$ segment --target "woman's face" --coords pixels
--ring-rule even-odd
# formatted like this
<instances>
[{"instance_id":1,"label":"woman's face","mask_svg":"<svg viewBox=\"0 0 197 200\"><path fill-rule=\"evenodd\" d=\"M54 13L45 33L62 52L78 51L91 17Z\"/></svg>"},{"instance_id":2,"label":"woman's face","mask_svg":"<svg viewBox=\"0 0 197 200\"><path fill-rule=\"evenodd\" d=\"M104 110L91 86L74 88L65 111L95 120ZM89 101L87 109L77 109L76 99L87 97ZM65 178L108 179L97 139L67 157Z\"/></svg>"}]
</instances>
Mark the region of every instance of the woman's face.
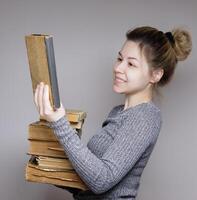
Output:
<instances>
[{"instance_id":1,"label":"woman's face","mask_svg":"<svg viewBox=\"0 0 197 200\"><path fill-rule=\"evenodd\" d=\"M146 88L149 83L150 79L150 76L148 64L145 58L141 53L139 46L138 48L138 43L131 41L126 40L122 48L119 52L117 58L117 59L114 65L113 72L114 77L113 90L118 93L131 94L135 94L142 91Z\"/></svg>"}]
</instances>

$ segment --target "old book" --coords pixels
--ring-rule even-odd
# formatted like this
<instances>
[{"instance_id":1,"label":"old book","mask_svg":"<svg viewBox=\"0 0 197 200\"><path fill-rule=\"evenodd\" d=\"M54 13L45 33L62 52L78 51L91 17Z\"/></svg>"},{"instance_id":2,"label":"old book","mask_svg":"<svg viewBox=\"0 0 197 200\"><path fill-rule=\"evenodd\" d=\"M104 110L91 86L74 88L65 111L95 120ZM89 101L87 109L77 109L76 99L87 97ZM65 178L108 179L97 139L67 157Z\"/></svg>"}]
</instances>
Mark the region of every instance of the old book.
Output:
<instances>
[{"instance_id":1,"label":"old book","mask_svg":"<svg viewBox=\"0 0 197 200\"><path fill-rule=\"evenodd\" d=\"M72 128L77 129L82 129L82 127L84 124L84 118L82 121L76 122L70 122L72 121L69 122ZM44 125L48 126L47 122L48 123L46 120L40 120L35 122L33 122L39 124L40 125ZM68 116L67 118L69 118Z\"/></svg>"},{"instance_id":2,"label":"old book","mask_svg":"<svg viewBox=\"0 0 197 200\"><path fill-rule=\"evenodd\" d=\"M68 160L70 159L62 158L56 158L41 156L35 156L35 161L40 168L45 169L53 169L53 171L60 171L73 169L73 167L70 161Z\"/></svg>"},{"instance_id":3,"label":"old book","mask_svg":"<svg viewBox=\"0 0 197 200\"><path fill-rule=\"evenodd\" d=\"M28 139L29 142L29 146L27 154L32 155L36 155L52 157L59 158L68 158L68 157L65 152L61 145L58 141L48 141L34 140Z\"/></svg>"},{"instance_id":4,"label":"old book","mask_svg":"<svg viewBox=\"0 0 197 200\"><path fill-rule=\"evenodd\" d=\"M42 163L40 166L39 158L41 157L46 159L50 159L51 157L43 156L35 155L31 155L30 160L29 158L29 163L33 164L35 168L41 169L47 171L55 172L62 171L60 172L65 171L69 172L71 171L75 172L75 171L71 163L70 164L70 166L62 168L59 168L55 166L54 168L50 167L51 166L47 167L46 165L42 165ZM70 162L70 160L67 158L52 158L53 159L65 159L68 161L66 162ZM57 161L56 163L58 164ZM52 160L51 161L52 163Z\"/></svg>"},{"instance_id":5,"label":"old book","mask_svg":"<svg viewBox=\"0 0 197 200\"><path fill-rule=\"evenodd\" d=\"M47 126L46 125L46 124L40 121L36 121L38 122L34 122L30 124L29 123L28 130L28 139L36 140L53 141L57 141L57 139L53 131L54 130ZM82 129L74 129L76 130L76 134L81 138L82 133ZM71 125L73 128L72 124Z\"/></svg>"},{"instance_id":6,"label":"old book","mask_svg":"<svg viewBox=\"0 0 197 200\"><path fill-rule=\"evenodd\" d=\"M53 172L42 169L37 166L30 163L27 163L26 167L25 178L28 181L36 182L40 183L44 183L62 186L65 186L73 188L78 188L82 190L87 190L88 188L82 180L77 174L77 173L73 171L61 172Z\"/></svg>"},{"instance_id":7,"label":"old book","mask_svg":"<svg viewBox=\"0 0 197 200\"><path fill-rule=\"evenodd\" d=\"M29 64L29 68L31 77L33 91L33 95L37 86L40 82L43 82L49 86L49 96L50 102L54 110L60 107L60 101L58 85L56 70L55 59L53 44L53 38L51 35L41 34L33 34L25 36L25 39Z\"/></svg>"},{"instance_id":8,"label":"old book","mask_svg":"<svg viewBox=\"0 0 197 200\"><path fill-rule=\"evenodd\" d=\"M69 122L78 122L83 120L87 117L87 113L81 110L73 109L65 109L66 113L66 116Z\"/></svg>"}]
</instances>

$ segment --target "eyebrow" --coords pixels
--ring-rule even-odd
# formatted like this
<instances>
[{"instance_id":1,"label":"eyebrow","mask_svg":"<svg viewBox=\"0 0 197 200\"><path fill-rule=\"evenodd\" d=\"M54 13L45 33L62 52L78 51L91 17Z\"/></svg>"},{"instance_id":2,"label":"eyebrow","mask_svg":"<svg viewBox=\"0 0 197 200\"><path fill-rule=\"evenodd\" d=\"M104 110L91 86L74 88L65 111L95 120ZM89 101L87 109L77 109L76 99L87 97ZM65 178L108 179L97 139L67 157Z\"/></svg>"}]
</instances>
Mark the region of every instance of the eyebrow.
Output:
<instances>
[{"instance_id":1,"label":"eyebrow","mask_svg":"<svg viewBox=\"0 0 197 200\"><path fill-rule=\"evenodd\" d=\"M128 59L134 59L138 61L139 63L139 60L137 58L133 57L128 57ZM118 53L122 58L122 55L120 51Z\"/></svg>"}]
</instances>

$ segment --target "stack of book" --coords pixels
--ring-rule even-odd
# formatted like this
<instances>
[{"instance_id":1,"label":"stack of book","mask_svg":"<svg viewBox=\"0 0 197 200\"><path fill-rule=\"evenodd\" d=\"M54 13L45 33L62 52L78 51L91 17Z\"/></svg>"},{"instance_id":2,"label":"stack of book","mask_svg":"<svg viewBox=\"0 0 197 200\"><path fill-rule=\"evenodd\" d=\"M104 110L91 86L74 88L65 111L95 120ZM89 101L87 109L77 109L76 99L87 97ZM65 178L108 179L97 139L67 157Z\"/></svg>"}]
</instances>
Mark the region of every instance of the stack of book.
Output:
<instances>
[{"instance_id":1,"label":"stack of book","mask_svg":"<svg viewBox=\"0 0 197 200\"><path fill-rule=\"evenodd\" d=\"M62 186L67 188L71 188L83 190L87 190L88 188L82 180L78 175L74 169L66 154L66 153L57 139L52 129L46 124L47 122L41 119L40 120L29 124L28 129L28 136L29 146L27 154L31 156L26 166L25 178L27 181L50 184L58 186ZM72 127L76 130L76 134L81 138L82 132L82 127L87 114L81 110L65 109L66 113L66 117L70 123Z\"/></svg>"}]
</instances>

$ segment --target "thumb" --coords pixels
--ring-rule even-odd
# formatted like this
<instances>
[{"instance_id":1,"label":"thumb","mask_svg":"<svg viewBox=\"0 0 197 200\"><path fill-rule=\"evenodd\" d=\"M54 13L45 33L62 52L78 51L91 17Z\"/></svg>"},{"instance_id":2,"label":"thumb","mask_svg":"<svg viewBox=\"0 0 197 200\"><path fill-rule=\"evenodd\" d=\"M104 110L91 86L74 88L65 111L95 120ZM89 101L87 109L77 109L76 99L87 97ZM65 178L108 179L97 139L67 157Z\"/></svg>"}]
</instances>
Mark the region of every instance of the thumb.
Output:
<instances>
[{"instance_id":1,"label":"thumb","mask_svg":"<svg viewBox=\"0 0 197 200\"><path fill-rule=\"evenodd\" d=\"M60 103L60 108L64 109L64 107L61 101Z\"/></svg>"},{"instance_id":2,"label":"thumb","mask_svg":"<svg viewBox=\"0 0 197 200\"><path fill-rule=\"evenodd\" d=\"M56 109L56 111L59 110L64 110L64 107L61 101L60 103L60 107Z\"/></svg>"}]
</instances>

